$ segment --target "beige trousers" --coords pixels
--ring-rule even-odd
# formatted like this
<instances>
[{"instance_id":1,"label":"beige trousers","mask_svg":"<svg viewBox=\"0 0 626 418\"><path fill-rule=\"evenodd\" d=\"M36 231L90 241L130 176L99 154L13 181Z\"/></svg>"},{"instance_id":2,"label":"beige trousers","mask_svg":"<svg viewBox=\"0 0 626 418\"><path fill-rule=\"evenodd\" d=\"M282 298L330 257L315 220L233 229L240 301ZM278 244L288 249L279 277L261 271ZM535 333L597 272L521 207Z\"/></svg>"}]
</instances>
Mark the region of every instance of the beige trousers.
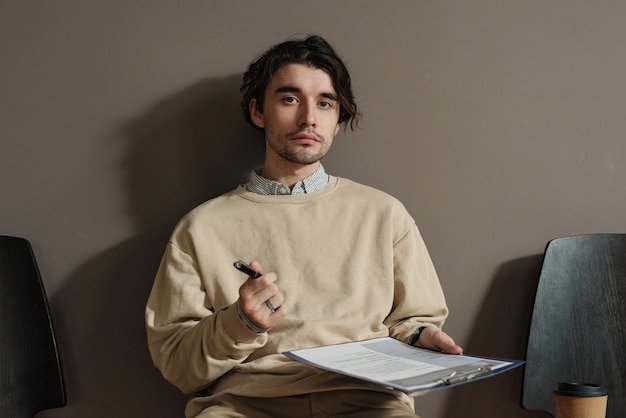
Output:
<instances>
[{"instance_id":1,"label":"beige trousers","mask_svg":"<svg viewBox=\"0 0 626 418\"><path fill-rule=\"evenodd\" d=\"M324 418L331 417L354 418L416 418L412 399L406 396L397 397L389 393L358 390L341 390L286 397L274 398L256 398L225 395L220 397L195 417L197 418Z\"/></svg>"}]
</instances>

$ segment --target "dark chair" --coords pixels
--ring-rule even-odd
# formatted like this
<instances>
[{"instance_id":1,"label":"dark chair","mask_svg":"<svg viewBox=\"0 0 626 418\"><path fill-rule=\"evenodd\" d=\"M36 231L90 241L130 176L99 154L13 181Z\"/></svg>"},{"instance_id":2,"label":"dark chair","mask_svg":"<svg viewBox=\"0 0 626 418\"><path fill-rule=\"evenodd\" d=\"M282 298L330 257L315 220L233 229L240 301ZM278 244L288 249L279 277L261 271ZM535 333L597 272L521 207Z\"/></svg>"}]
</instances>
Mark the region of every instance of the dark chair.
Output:
<instances>
[{"instance_id":1,"label":"dark chair","mask_svg":"<svg viewBox=\"0 0 626 418\"><path fill-rule=\"evenodd\" d=\"M66 398L63 378L45 292L29 242L20 238L0 236L0 417L21 418L31 418L41 410L65 406Z\"/></svg>"},{"instance_id":2,"label":"dark chair","mask_svg":"<svg viewBox=\"0 0 626 418\"><path fill-rule=\"evenodd\" d=\"M539 410L555 415L554 390L559 382L600 384L608 389L607 418L622 418L626 412L626 234L596 234L560 238L549 242L546 248L537 290L528 341L522 399L522 407L526 409Z\"/></svg>"}]
</instances>

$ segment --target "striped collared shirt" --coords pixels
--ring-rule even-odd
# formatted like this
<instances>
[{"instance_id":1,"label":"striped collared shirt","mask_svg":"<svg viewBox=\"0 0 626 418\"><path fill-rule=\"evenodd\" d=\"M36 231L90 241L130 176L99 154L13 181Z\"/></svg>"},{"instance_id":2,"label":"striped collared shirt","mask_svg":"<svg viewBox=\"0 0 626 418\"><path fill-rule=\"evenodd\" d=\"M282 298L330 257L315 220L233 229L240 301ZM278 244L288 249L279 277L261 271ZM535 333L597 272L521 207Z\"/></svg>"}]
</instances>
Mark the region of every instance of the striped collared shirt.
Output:
<instances>
[{"instance_id":1,"label":"striped collared shirt","mask_svg":"<svg viewBox=\"0 0 626 418\"><path fill-rule=\"evenodd\" d=\"M321 164L319 168L311 175L296 183L291 190L287 186L273 180L268 179L260 175L262 169L254 170L251 174L250 181L245 184L245 190L262 195L297 195L315 192L323 188L328 184L329 178Z\"/></svg>"}]
</instances>

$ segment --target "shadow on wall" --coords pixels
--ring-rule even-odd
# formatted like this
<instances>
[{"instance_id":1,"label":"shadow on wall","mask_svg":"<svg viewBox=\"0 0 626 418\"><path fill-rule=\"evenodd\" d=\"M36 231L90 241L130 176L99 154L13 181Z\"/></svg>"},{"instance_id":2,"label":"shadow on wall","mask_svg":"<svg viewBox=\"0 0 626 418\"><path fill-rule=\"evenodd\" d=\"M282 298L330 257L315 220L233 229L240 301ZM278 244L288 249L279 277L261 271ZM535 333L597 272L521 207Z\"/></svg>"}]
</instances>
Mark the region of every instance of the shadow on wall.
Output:
<instances>
[{"instance_id":1,"label":"shadow on wall","mask_svg":"<svg viewBox=\"0 0 626 418\"><path fill-rule=\"evenodd\" d=\"M483 304L465 351L469 354L477 354L502 358L525 359L528 334L536 290L542 264L543 256L538 255L517 259L503 264L497 271L491 288ZM550 416L544 412L522 410L521 405L521 393L523 378L523 366L501 375L452 389L446 414L446 418L489 418L493 417L522 418L545 418Z\"/></svg>"},{"instance_id":2,"label":"shadow on wall","mask_svg":"<svg viewBox=\"0 0 626 418\"><path fill-rule=\"evenodd\" d=\"M264 143L261 136L244 122L239 109L239 88L241 75L204 81L160 102L143 115L122 125L122 137L128 150L122 166L125 173L130 215L138 232L136 236L88 261L69 278L51 302L68 391L68 407L44 412L37 417L91 418L132 417L168 418L182 416L187 398L162 378L150 360L144 328L144 308L166 241L177 220L189 210L206 200L231 189L248 178L249 170L262 164Z\"/></svg>"}]
</instances>

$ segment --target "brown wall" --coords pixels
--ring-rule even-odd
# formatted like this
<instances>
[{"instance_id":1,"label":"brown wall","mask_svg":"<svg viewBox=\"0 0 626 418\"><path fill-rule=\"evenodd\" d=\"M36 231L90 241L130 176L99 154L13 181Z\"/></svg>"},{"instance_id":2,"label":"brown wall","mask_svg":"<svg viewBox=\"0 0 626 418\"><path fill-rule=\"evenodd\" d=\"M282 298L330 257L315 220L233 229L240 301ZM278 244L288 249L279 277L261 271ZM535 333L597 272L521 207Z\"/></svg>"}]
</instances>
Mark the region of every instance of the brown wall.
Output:
<instances>
[{"instance_id":1,"label":"brown wall","mask_svg":"<svg viewBox=\"0 0 626 418\"><path fill-rule=\"evenodd\" d=\"M262 159L261 141L241 122L237 107L239 77L251 58L268 46L297 33L319 33L331 40L348 62L364 117L360 131L340 135L326 163L327 171L384 189L402 200L417 220L441 277L452 313L445 327L470 353L523 358L531 301L544 247L550 238L581 233L626 231L626 110L626 2L614 1L337 1L99 1L66 0L59 2L1 2L0 10L0 234L24 236L32 242L49 295L69 391L69 407L40 416L77 418L144 417L181 417L184 397L162 380L149 361L143 327L143 308L165 241L176 219L197 203L233 187ZM506 375L417 399L418 410L423 417L539 417L518 407L522 369Z\"/></svg>"}]
</instances>

